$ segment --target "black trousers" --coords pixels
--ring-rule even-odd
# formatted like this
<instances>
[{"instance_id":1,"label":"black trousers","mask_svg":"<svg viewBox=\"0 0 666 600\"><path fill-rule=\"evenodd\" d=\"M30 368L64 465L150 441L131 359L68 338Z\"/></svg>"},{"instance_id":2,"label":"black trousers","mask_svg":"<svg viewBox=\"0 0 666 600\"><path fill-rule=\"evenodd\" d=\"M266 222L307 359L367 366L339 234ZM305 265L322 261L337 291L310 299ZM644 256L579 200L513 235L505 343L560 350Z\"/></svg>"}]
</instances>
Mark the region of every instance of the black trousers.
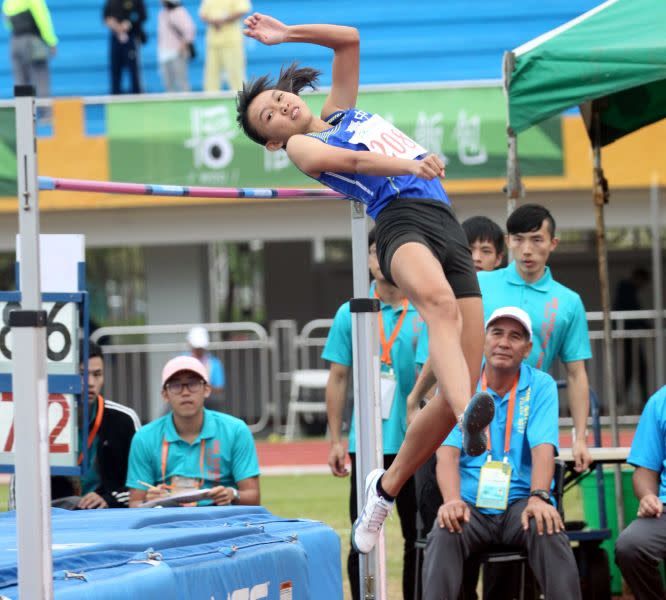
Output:
<instances>
[{"instance_id":1,"label":"black trousers","mask_svg":"<svg viewBox=\"0 0 666 600\"><path fill-rule=\"evenodd\" d=\"M615 560L634 595L637 600L664 600L666 594L659 568L660 562L666 558L666 514L662 514L659 518L637 518L621 533L616 542L615 551Z\"/></svg>"},{"instance_id":2,"label":"black trousers","mask_svg":"<svg viewBox=\"0 0 666 600\"><path fill-rule=\"evenodd\" d=\"M402 535L404 540L402 585L403 589L403 599L410 600L414 599L414 593L416 578L420 576L420 572L416 574L416 555L415 542L417 538L417 507L415 486L413 476L405 484L396 498L396 506L400 521ZM353 600L361 600L359 578L359 555L351 550L348 557L348 573ZM357 506L356 465L355 454L350 453L351 463L351 484L349 504L349 511L352 525L358 516ZM395 459L395 454L384 455L384 468L388 469Z\"/></svg>"},{"instance_id":3,"label":"black trousers","mask_svg":"<svg viewBox=\"0 0 666 600\"><path fill-rule=\"evenodd\" d=\"M134 36L130 36L127 42L123 43L119 41L116 35L110 34L110 60L111 94L122 94L122 77L125 70L129 71L130 81L130 92L134 94L138 94L143 92L142 85L142 80L140 70L140 50L141 44Z\"/></svg>"},{"instance_id":4,"label":"black trousers","mask_svg":"<svg viewBox=\"0 0 666 600\"><path fill-rule=\"evenodd\" d=\"M502 514L483 515L476 507L471 507L471 520L463 525L462 533L452 533L435 523L427 539L423 570L423 600L458 600L463 579L463 569L465 562L470 555L483 550L490 545L497 544L523 547L527 550L528 561L544 594L546 600L582 600L576 562L565 532L538 535L534 521L530 519L530 528L526 531L522 528L521 515L527 504L527 498L512 503Z\"/></svg>"}]
</instances>

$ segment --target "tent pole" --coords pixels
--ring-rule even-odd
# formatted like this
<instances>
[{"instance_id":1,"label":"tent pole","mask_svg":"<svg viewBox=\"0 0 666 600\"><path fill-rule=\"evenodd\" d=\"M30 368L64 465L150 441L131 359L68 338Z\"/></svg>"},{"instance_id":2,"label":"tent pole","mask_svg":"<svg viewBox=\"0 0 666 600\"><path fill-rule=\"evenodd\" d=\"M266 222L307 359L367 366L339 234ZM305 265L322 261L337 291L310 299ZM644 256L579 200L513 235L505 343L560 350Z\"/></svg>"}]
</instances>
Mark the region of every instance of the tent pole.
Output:
<instances>
[{"instance_id":1,"label":"tent pole","mask_svg":"<svg viewBox=\"0 0 666 600\"><path fill-rule=\"evenodd\" d=\"M607 399L611 426L612 446L619 447L619 435L617 421L617 409L615 371L613 367L612 336L610 313L610 301L608 259L605 231L604 206L608 199L608 189L601 165L601 150L599 113L595 102L593 103L593 198L595 209L596 231L596 239L603 319L604 337L603 352L604 394ZM624 528L624 507L621 466L616 464L615 471L615 496L618 532Z\"/></svg>"},{"instance_id":2,"label":"tent pole","mask_svg":"<svg viewBox=\"0 0 666 600\"><path fill-rule=\"evenodd\" d=\"M655 172L652 179L650 194L652 233L652 273L654 308L656 312L655 327L655 369L656 389L660 389L664 384L664 324L663 313L664 307L662 281L662 261L660 205L658 176Z\"/></svg>"},{"instance_id":3,"label":"tent pole","mask_svg":"<svg viewBox=\"0 0 666 600\"><path fill-rule=\"evenodd\" d=\"M509 125L507 128L508 150L507 155L507 183L505 188L505 192L507 196L507 219L511 214L515 210L518 198L522 197L524 193L524 189L522 184L517 147L517 136ZM507 257L509 264L513 258L511 250L507 249L508 255Z\"/></svg>"}]
</instances>

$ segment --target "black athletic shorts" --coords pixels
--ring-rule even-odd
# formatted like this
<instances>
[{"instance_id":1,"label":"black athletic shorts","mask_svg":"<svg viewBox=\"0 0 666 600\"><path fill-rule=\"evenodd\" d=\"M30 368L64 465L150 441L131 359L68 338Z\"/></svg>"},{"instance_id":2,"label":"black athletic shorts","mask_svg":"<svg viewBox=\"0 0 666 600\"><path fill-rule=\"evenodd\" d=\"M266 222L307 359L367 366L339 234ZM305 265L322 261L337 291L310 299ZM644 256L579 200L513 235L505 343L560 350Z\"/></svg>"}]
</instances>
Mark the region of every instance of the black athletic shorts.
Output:
<instances>
[{"instance_id":1,"label":"black athletic shorts","mask_svg":"<svg viewBox=\"0 0 666 600\"><path fill-rule=\"evenodd\" d=\"M376 216L376 226L377 254L381 270L388 281L395 284L390 273L390 266L393 255L400 246L408 242L419 242L428 247L438 259L442 266L446 277L453 290L456 298L473 297L481 297L477 276L466 236L451 207L440 201L424 199L395 198Z\"/></svg>"}]
</instances>

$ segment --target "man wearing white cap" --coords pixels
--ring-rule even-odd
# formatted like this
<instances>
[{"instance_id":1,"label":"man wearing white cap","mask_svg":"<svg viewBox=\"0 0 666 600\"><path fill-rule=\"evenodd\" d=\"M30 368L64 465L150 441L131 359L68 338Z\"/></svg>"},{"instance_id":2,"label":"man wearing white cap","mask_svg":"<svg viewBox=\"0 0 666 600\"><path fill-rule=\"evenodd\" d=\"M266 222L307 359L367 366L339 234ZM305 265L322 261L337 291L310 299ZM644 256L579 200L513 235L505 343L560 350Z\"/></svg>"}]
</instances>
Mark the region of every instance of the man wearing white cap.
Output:
<instances>
[{"instance_id":1,"label":"man wearing white cap","mask_svg":"<svg viewBox=\"0 0 666 600\"><path fill-rule=\"evenodd\" d=\"M225 384L225 373L223 365L220 360L207 351L210 344L210 339L208 331L202 326L195 326L190 329L187 336L187 342L191 350L190 355L201 361L205 366L209 376L208 380L212 390L212 394L221 398Z\"/></svg>"},{"instance_id":2,"label":"man wearing white cap","mask_svg":"<svg viewBox=\"0 0 666 600\"><path fill-rule=\"evenodd\" d=\"M530 317L520 308L509 306L496 309L487 321L484 351L485 362L477 390L488 390L495 402L495 414L489 428L487 453L477 457L468 456L463 452L459 428L454 428L437 453L437 479L443 500L428 538L423 568L423 600L457 600L462 583L463 565L471 553L486 550L489 545L501 544L525 548L529 563L546 599L581 599L577 567L560 515L552 502L550 493L555 465L554 459L558 449L558 399L556 383L551 376L530 366L524 361L532 349L532 329ZM483 590L486 598L513 598L512 590Z\"/></svg>"},{"instance_id":3,"label":"man wearing white cap","mask_svg":"<svg viewBox=\"0 0 666 600\"><path fill-rule=\"evenodd\" d=\"M129 459L127 486L130 490L130 507L137 507L146 501L155 500L172 492L207 490L206 499L201 504L227 505L232 504L258 505L260 501L259 468L253 437L245 422L230 415L204 409L204 401L211 393L207 370L198 359L188 356L179 356L167 362L162 373L162 396L171 408L169 413L141 428L132 441Z\"/></svg>"}]
</instances>

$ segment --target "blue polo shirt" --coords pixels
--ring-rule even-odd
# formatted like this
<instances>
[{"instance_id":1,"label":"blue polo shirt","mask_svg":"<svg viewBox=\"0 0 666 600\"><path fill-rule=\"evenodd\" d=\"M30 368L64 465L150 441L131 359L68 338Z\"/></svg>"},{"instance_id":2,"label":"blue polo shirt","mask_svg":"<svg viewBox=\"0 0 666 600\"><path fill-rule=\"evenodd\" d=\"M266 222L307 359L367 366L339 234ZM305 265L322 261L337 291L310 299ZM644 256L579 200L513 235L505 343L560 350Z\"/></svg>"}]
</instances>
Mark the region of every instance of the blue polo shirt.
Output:
<instances>
[{"instance_id":1,"label":"blue polo shirt","mask_svg":"<svg viewBox=\"0 0 666 600\"><path fill-rule=\"evenodd\" d=\"M556 356L564 363L590 359L592 355L584 306L579 295L553 279L549 268L545 267L545 273L538 281L530 283L523 280L516 268L515 261L506 267L488 272L479 272L478 277L483 299L484 316L487 320L495 309L506 306L516 306L526 311L531 318L533 331L533 349L527 360L529 364L547 372Z\"/></svg>"},{"instance_id":2,"label":"blue polo shirt","mask_svg":"<svg viewBox=\"0 0 666 600\"><path fill-rule=\"evenodd\" d=\"M652 470L660 474L660 481L658 494L661 501L666 503L666 386L664 386L647 401L638 425L627 461L630 464Z\"/></svg>"},{"instance_id":3,"label":"blue polo shirt","mask_svg":"<svg viewBox=\"0 0 666 600\"><path fill-rule=\"evenodd\" d=\"M428 328L424 325L419 335L415 356L415 361L419 367L423 366L427 360L429 353L429 343Z\"/></svg>"},{"instance_id":4,"label":"blue polo shirt","mask_svg":"<svg viewBox=\"0 0 666 600\"><path fill-rule=\"evenodd\" d=\"M406 400L414 385L416 376L415 351L419 333L423 326L423 321L413 306L408 303L407 314L397 337L390 351L391 360L396 380L396 391L389 418L382 421L383 454L397 454L404 438L407 426L406 417ZM352 319L348 301L338 309L329 333L322 355L322 359L346 366L352 366ZM389 339L402 313L402 305L395 309L389 304L380 302L386 339ZM355 415L352 413L352 422L349 435L349 453L355 453ZM387 371L388 367L382 363L382 371Z\"/></svg>"},{"instance_id":5,"label":"blue polo shirt","mask_svg":"<svg viewBox=\"0 0 666 600\"><path fill-rule=\"evenodd\" d=\"M207 367L209 375L209 384L215 388L225 388L226 379L224 367L221 361L216 357L210 353L206 353L203 360L200 361ZM186 356L193 356L193 353L187 353Z\"/></svg>"},{"instance_id":6,"label":"blue polo shirt","mask_svg":"<svg viewBox=\"0 0 666 600\"><path fill-rule=\"evenodd\" d=\"M550 375L534 368L523 362L521 369L514 412L508 461L512 468L511 481L508 498L508 504L529 497L532 467L531 448L541 444L551 444L555 449L555 455L559 452L558 439L558 414L559 406L556 382ZM487 390L495 400L495 415L490 427L492 449L477 457L468 456L461 450L460 462L461 492L462 499L473 507L476 502L481 468L491 455L493 460L502 461L504 457L505 435L508 405L510 391L501 399L489 386ZM462 449L461 431L459 427L455 427L442 444ZM495 509L479 508L480 512L487 514L497 514L503 512ZM480 382L477 391L481 390Z\"/></svg>"},{"instance_id":7,"label":"blue polo shirt","mask_svg":"<svg viewBox=\"0 0 666 600\"><path fill-rule=\"evenodd\" d=\"M236 487L239 481L259 475L259 466L253 437L245 422L230 415L205 409L201 433L191 444L180 438L173 422L172 412L142 427L132 439L126 484L128 488L147 489L139 480L156 485L163 482L162 467L163 441L168 443L168 453L165 467L166 483L170 483L174 475L203 481L201 488L208 488L221 485ZM202 464L202 443L203 447L203 469Z\"/></svg>"}]
</instances>

